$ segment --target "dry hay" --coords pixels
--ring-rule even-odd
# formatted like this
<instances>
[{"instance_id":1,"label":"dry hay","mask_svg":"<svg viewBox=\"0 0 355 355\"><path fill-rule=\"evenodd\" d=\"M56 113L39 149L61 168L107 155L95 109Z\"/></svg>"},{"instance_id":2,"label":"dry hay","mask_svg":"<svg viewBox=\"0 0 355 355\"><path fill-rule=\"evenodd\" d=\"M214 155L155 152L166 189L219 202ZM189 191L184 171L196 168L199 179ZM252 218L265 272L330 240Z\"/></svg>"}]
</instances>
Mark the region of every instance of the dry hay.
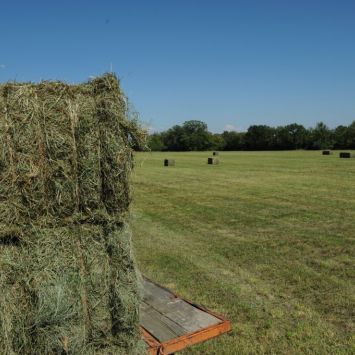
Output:
<instances>
[{"instance_id":1,"label":"dry hay","mask_svg":"<svg viewBox=\"0 0 355 355\"><path fill-rule=\"evenodd\" d=\"M208 164L213 165L218 165L219 163L219 159L217 158L209 157L207 161Z\"/></svg>"},{"instance_id":2,"label":"dry hay","mask_svg":"<svg viewBox=\"0 0 355 355\"><path fill-rule=\"evenodd\" d=\"M127 118L127 101L120 89L118 79L112 74L108 74L81 85L70 85L60 82L24 83L8 83L0 86L0 347L2 354L133 354L142 352L138 328L140 295L138 274L132 254L130 229L128 223L128 209L131 199L129 178L132 165L132 147L143 144L144 136L136 122Z\"/></svg>"}]
</instances>

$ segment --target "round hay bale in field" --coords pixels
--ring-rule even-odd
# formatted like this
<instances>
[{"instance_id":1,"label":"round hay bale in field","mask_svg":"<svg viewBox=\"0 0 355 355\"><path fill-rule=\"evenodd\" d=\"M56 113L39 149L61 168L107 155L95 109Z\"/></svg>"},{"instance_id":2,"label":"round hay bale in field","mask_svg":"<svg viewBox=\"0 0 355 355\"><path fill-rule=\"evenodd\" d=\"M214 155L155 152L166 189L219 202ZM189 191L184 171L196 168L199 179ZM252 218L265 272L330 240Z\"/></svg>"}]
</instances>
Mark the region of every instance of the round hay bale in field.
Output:
<instances>
[{"instance_id":1,"label":"round hay bale in field","mask_svg":"<svg viewBox=\"0 0 355 355\"><path fill-rule=\"evenodd\" d=\"M112 74L108 74L78 86L60 82L24 83L9 83L0 85L0 219L0 347L3 354L137 354L142 352L139 330L139 310L140 294L139 277L132 254L130 229L128 223L128 210L131 199L130 188L130 173L132 166L132 147L143 143L143 134L136 122L127 118L126 98L120 89L118 79Z\"/></svg>"},{"instance_id":2,"label":"round hay bale in field","mask_svg":"<svg viewBox=\"0 0 355 355\"><path fill-rule=\"evenodd\" d=\"M219 154L219 152L218 151L214 151L213 154L213 156L218 156Z\"/></svg>"}]
</instances>

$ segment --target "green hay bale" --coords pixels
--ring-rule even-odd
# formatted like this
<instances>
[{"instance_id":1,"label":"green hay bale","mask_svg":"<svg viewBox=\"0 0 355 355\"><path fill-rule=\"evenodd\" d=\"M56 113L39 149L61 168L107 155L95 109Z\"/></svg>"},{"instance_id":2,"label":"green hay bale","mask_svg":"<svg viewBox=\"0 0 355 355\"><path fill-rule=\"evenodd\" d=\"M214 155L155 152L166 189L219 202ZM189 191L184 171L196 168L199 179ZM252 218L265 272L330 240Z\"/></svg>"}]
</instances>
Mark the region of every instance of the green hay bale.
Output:
<instances>
[{"instance_id":1,"label":"green hay bale","mask_svg":"<svg viewBox=\"0 0 355 355\"><path fill-rule=\"evenodd\" d=\"M102 186L103 192L103 201L108 212L113 214L122 212L126 210L130 202L130 189L128 175L132 166L132 152L129 142L129 135L121 134L129 129L129 123L126 118L126 104L117 82L106 80L96 80L93 82L97 107L97 116L100 123L101 159Z\"/></svg>"},{"instance_id":2,"label":"green hay bale","mask_svg":"<svg viewBox=\"0 0 355 355\"><path fill-rule=\"evenodd\" d=\"M85 84L73 86L57 82L44 82L38 85L9 83L0 86L0 244L0 348L5 354L138 354L143 352L138 327L140 294L139 277L132 254L131 235L128 223L128 210L131 199L130 190L130 173L132 166L132 145L144 144L143 135L136 123L127 119L126 100L114 75L106 75Z\"/></svg>"},{"instance_id":3,"label":"green hay bale","mask_svg":"<svg viewBox=\"0 0 355 355\"><path fill-rule=\"evenodd\" d=\"M175 160L173 159L164 159L164 166L175 166Z\"/></svg>"},{"instance_id":4,"label":"green hay bale","mask_svg":"<svg viewBox=\"0 0 355 355\"><path fill-rule=\"evenodd\" d=\"M340 158L351 158L353 157L352 153L348 152L340 152L339 155Z\"/></svg>"},{"instance_id":5,"label":"green hay bale","mask_svg":"<svg viewBox=\"0 0 355 355\"><path fill-rule=\"evenodd\" d=\"M322 150L322 155L330 155L333 153L329 150L324 150L323 152Z\"/></svg>"},{"instance_id":6,"label":"green hay bale","mask_svg":"<svg viewBox=\"0 0 355 355\"><path fill-rule=\"evenodd\" d=\"M219 163L219 159L215 158L209 157L207 163L210 165L218 165Z\"/></svg>"},{"instance_id":7,"label":"green hay bale","mask_svg":"<svg viewBox=\"0 0 355 355\"><path fill-rule=\"evenodd\" d=\"M101 193L102 195L100 160L100 138L99 121L96 112L96 107L94 98L89 94L91 94L90 90L87 94L83 93L77 96L77 105L79 105L77 133L76 138L77 136L78 174L78 180L80 200L80 209L86 213L98 210L102 208ZM84 101L88 104L84 105L79 104Z\"/></svg>"}]
</instances>

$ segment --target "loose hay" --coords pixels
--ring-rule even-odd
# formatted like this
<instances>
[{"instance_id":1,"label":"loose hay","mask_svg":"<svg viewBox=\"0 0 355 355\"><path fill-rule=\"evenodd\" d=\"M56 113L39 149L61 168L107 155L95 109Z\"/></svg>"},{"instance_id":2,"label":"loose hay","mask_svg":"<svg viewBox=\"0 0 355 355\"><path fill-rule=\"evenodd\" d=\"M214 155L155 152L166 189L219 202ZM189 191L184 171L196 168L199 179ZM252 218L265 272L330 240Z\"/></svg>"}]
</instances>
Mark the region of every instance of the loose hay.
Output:
<instances>
[{"instance_id":1,"label":"loose hay","mask_svg":"<svg viewBox=\"0 0 355 355\"><path fill-rule=\"evenodd\" d=\"M131 200L129 176L132 165L132 147L144 143L144 135L135 122L127 118L127 105L117 79L112 73L80 85L70 85L59 82L25 83L8 83L0 86L0 349L3 354L133 354L142 352L138 324L138 312L140 299L139 278L132 253L130 230L128 224L128 208Z\"/></svg>"}]
</instances>

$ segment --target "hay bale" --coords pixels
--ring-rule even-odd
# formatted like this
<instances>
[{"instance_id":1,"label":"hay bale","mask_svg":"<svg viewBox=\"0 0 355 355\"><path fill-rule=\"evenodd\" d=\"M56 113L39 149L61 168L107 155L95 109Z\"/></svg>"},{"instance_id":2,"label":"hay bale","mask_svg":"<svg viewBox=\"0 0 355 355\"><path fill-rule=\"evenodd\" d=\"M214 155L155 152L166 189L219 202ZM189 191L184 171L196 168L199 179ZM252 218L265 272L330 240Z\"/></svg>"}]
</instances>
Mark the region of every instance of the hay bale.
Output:
<instances>
[{"instance_id":1,"label":"hay bale","mask_svg":"<svg viewBox=\"0 0 355 355\"><path fill-rule=\"evenodd\" d=\"M219 152L218 151L214 151L213 154L213 156L218 156L219 154Z\"/></svg>"},{"instance_id":2,"label":"hay bale","mask_svg":"<svg viewBox=\"0 0 355 355\"><path fill-rule=\"evenodd\" d=\"M132 254L130 229L128 223L128 208L131 200L129 179L132 166L132 144L142 143L142 134L136 124L127 118L126 100L114 75L108 74L81 85L69 85L61 82L25 83L8 83L0 86L0 206L0 289L2 293L0 300L0 350L6 354L137 354L142 352L139 331L139 277Z\"/></svg>"},{"instance_id":3,"label":"hay bale","mask_svg":"<svg viewBox=\"0 0 355 355\"><path fill-rule=\"evenodd\" d=\"M219 164L219 159L210 157L208 159L208 164L215 165Z\"/></svg>"},{"instance_id":4,"label":"hay bale","mask_svg":"<svg viewBox=\"0 0 355 355\"><path fill-rule=\"evenodd\" d=\"M323 150L322 153L322 155L329 155L334 154L329 150Z\"/></svg>"},{"instance_id":5,"label":"hay bale","mask_svg":"<svg viewBox=\"0 0 355 355\"><path fill-rule=\"evenodd\" d=\"M164 166L175 166L175 160L173 159L164 159Z\"/></svg>"},{"instance_id":6,"label":"hay bale","mask_svg":"<svg viewBox=\"0 0 355 355\"><path fill-rule=\"evenodd\" d=\"M340 152L339 155L340 158L351 158L353 157L352 153L348 152Z\"/></svg>"}]
</instances>

